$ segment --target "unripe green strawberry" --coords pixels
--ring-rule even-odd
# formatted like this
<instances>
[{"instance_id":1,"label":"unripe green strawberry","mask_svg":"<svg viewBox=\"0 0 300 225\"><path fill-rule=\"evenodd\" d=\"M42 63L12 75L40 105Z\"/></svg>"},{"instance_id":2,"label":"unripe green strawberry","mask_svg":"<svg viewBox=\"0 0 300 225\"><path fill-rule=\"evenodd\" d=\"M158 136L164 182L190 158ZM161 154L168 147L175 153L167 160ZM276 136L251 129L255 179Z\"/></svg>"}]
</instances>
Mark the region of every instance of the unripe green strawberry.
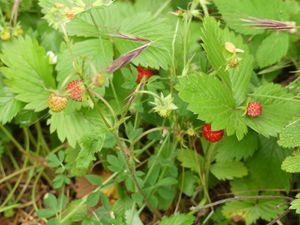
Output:
<instances>
[{"instance_id":1,"label":"unripe green strawberry","mask_svg":"<svg viewBox=\"0 0 300 225\"><path fill-rule=\"evenodd\" d=\"M102 87L105 83L106 79L106 77L104 73L98 73L98 74L92 77L92 81L94 85L98 87Z\"/></svg>"},{"instance_id":2,"label":"unripe green strawberry","mask_svg":"<svg viewBox=\"0 0 300 225\"><path fill-rule=\"evenodd\" d=\"M56 112L60 112L64 110L67 105L68 99L66 97L58 95L54 93L51 93L48 98L48 107L49 107L51 111Z\"/></svg>"},{"instance_id":3,"label":"unripe green strawberry","mask_svg":"<svg viewBox=\"0 0 300 225\"><path fill-rule=\"evenodd\" d=\"M83 83L81 80L73 80L66 86L66 90L67 89L71 99L75 100L76 101L82 101L83 97L85 91Z\"/></svg>"},{"instance_id":4,"label":"unripe green strawberry","mask_svg":"<svg viewBox=\"0 0 300 225\"><path fill-rule=\"evenodd\" d=\"M10 39L11 37L10 31L6 29L5 29L1 32L0 33L0 39L4 41L6 41Z\"/></svg>"},{"instance_id":5,"label":"unripe green strawberry","mask_svg":"<svg viewBox=\"0 0 300 225\"><path fill-rule=\"evenodd\" d=\"M260 102L250 102L247 107L247 115L250 117L257 117L261 116L262 112L262 106Z\"/></svg>"}]
</instances>

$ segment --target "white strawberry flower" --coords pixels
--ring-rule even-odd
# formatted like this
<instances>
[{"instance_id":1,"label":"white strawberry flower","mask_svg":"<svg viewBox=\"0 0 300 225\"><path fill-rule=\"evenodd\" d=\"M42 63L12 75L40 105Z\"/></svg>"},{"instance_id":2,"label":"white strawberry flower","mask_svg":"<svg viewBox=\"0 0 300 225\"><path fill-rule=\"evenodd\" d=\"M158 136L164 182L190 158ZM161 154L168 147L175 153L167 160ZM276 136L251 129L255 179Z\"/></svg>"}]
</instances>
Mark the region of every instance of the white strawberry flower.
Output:
<instances>
[{"instance_id":1,"label":"white strawberry flower","mask_svg":"<svg viewBox=\"0 0 300 225\"><path fill-rule=\"evenodd\" d=\"M57 55L54 55L56 54L52 51L48 51L47 53L49 64L56 64L57 62Z\"/></svg>"}]
</instances>

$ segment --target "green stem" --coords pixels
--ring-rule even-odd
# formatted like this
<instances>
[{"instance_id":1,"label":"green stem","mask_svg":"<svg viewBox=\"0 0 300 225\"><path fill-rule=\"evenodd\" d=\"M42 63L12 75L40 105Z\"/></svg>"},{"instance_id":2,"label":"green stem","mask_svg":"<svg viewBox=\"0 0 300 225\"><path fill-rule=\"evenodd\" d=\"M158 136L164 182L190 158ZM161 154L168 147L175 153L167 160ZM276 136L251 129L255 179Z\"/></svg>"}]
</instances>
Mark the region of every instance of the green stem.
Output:
<instances>
[{"instance_id":1,"label":"green stem","mask_svg":"<svg viewBox=\"0 0 300 225\"><path fill-rule=\"evenodd\" d=\"M167 142L167 141L169 138L169 132L168 134L160 147L156 156L153 163L152 164L144 180L144 183L146 183L152 172L152 170L153 170L156 163L160 155L161 154L164 147Z\"/></svg>"},{"instance_id":2,"label":"green stem","mask_svg":"<svg viewBox=\"0 0 300 225\"><path fill-rule=\"evenodd\" d=\"M205 16L209 16L209 14L208 9L206 4L206 0L199 0L199 2L203 10Z\"/></svg>"}]
</instances>

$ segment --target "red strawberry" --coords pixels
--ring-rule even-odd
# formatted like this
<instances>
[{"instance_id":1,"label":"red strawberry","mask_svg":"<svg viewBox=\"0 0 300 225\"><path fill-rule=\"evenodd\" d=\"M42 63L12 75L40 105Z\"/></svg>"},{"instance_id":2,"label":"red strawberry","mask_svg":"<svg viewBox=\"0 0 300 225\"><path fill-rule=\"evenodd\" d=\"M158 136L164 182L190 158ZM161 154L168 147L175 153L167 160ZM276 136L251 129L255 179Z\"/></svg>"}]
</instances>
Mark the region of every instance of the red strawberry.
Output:
<instances>
[{"instance_id":1,"label":"red strawberry","mask_svg":"<svg viewBox=\"0 0 300 225\"><path fill-rule=\"evenodd\" d=\"M50 111L56 112L60 112L64 110L67 104L68 100L66 97L58 95L54 93L51 93L48 98L48 107L52 110Z\"/></svg>"},{"instance_id":2,"label":"red strawberry","mask_svg":"<svg viewBox=\"0 0 300 225\"><path fill-rule=\"evenodd\" d=\"M206 123L207 124L204 124L202 131L203 136L207 141L212 142L217 142L221 140L224 134L224 130L220 130L214 131L211 130L211 125Z\"/></svg>"},{"instance_id":3,"label":"red strawberry","mask_svg":"<svg viewBox=\"0 0 300 225\"><path fill-rule=\"evenodd\" d=\"M84 91L83 82L80 80L74 80L70 82L66 87L66 88L68 91L71 99L75 100L76 101L82 101Z\"/></svg>"},{"instance_id":4,"label":"red strawberry","mask_svg":"<svg viewBox=\"0 0 300 225\"><path fill-rule=\"evenodd\" d=\"M138 72L138 76L136 82L136 83L140 83L144 76L145 77L146 77L147 80L150 79L153 74L153 71L140 66L137 67Z\"/></svg>"},{"instance_id":5,"label":"red strawberry","mask_svg":"<svg viewBox=\"0 0 300 225\"><path fill-rule=\"evenodd\" d=\"M262 112L262 106L260 102L250 102L247 107L247 115L250 117L257 117L261 116Z\"/></svg>"}]
</instances>

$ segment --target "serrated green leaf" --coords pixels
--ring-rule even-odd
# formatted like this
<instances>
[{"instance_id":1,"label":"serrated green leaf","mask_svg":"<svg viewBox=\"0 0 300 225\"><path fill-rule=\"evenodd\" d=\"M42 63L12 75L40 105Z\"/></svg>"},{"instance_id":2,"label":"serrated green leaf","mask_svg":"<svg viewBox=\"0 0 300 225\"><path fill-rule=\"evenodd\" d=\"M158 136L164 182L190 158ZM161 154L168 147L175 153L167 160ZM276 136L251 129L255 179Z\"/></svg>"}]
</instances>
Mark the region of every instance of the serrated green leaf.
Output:
<instances>
[{"instance_id":1,"label":"serrated green leaf","mask_svg":"<svg viewBox=\"0 0 300 225\"><path fill-rule=\"evenodd\" d=\"M219 24L214 18L208 17L204 19L201 37L203 41L203 46L207 54L208 59L210 63L218 75L220 75L225 82L232 88L234 97L238 105L245 100L248 89L249 83L252 75L253 65L253 57L249 53L248 46L244 44L242 37L238 36L234 33L229 31L227 28L223 29L219 28ZM243 50L243 53L236 53L234 55L226 50L225 45L226 41L232 43L235 47ZM235 68L229 68L230 60L237 57L240 62Z\"/></svg>"},{"instance_id":2,"label":"serrated green leaf","mask_svg":"<svg viewBox=\"0 0 300 225\"><path fill-rule=\"evenodd\" d=\"M219 142L218 143L216 147L217 154L216 155L216 160L219 161L228 161L246 159L253 155L256 150L257 150L258 146L258 138L256 133L252 132L250 132L243 138L244 139L240 141L239 142L235 136L225 137Z\"/></svg>"},{"instance_id":3,"label":"serrated green leaf","mask_svg":"<svg viewBox=\"0 0 300 225\"><path fill-rule=\"evenodd\" d=\"M0 89L0 122L3 124L5 124L11 121L18 113L22 109L23 105L24 104L17 100L16 100L13 94L7 87L4 87Z\"/></svg>"},{"instance_id":4,"label":"serrated green leaf","mask_svg":"<svg viewBox=\"0 0 300 225\"><path fill-rule=\"evenodd\" d=\"M299 119L295 121L294 121L284 128L280 134L278 144L284 147L290 148L297 147L299 147L300 145L300 121Z\"/></svg>"},{"instance_id":5,"label":"serrated green leaf","mask_svg":"<svg viewBox=\"0 0 300 225\"><path fill-rule=\"evenodd\" d=\"M202 156L201 156L196 152L192 150L188 149L180 149L178 153L177 159L181 162L181 166L185 168L188 168L197 173L200 172L203 167L204 160Z\"/></svg>"},{"instance_id":6,"label":"serrated green leaf","mask_svg":"<svg viewBox=\"0 0 300 225\"><path fill-rule=\"evenodd\" d=\"M272 136L277 136L288 122L298 114L300 109L300 101L293 100L293 95L289 93L286 89L281 86L277 84L270 83L261 86L257 88L254 92L252 96L253 101L259 101L262 105L262 116L255 118L246 118L247 125L257 132L267 137Z\"/></svg>"},{"instance_id":7,"label":"serrated green leaf","mask_svg":"<svg viewBox=\"0 0 300 225\"><path fill-rule=\"evenodd\" d=\"M94 154L101 151L102 148L105 140L105 133L90 133L83 136L80 140L79 144L81 148L81 149L75 161L76 163L76 167L80 169L88 168L88 167L93 160L95 160L95 158Z\"/></svg>"},{"instance_id":8,"label":"serrated green leaf","mask_svg":"<svg viewBox=\"0 0 300 225\"><path fill-rule=\"evenodd\" d=\"M289 36L287 33L281 32L274 32L263 40L261 44L258 48L256 54L256 56L257 62L260 68L262 68L271 65L280 61L287 53L289 45Z\"/></svg>"},{"instance_id":9,"label":"serrated green leaf","mask_svg":"<svg viewBox=\"0 0 300 225\"><path fill-rule=\"evenodd\" d=\"M247 175L248 173L247 169L243 163L238 161L220 161L222 162L217 162L211 165L210 172L220 180L224 180L228 179L230 180L234 178L239 178Z\"/></svg>"},{"instance_id":10,"label":"serrated green leaf","mask_svg":"<svg viewBox=\"0 0 300 225\"><path fill-rule=\"evenodd\" d=\"M297 214L300 214L300 200L298 195L297 198L298 199L293 200L291 203L290 209L295 209Z\"/></svg>"},{"instance_id":11,"label":"serrated green leaf","mask_svg":"<svg viewBox=\"0 0 300 225\"><path fill-rule=\"evenodd\" d=\"M294 153L292 154L294 155L289 156L283 161L281 166L282 170L283 170L289 173L299 173L300 171L300 152L298 151Z\"/></svg>"},{"instance_id":12,"label":"serrated green leaf","mask_svg":"<svg viewBox=\"0 0 300 225\"><path fill-rule=\"evenodd\" d=\"M98 72L103 71L112 63L113 59L113 48L111 42L106 40L98 39L90 39L75 43L72 47L72 53L67 49L62 52L58 57L58 63L56 68L58 71L58 76L57 78L59 82L63 82L67 77L74 77L76 75L76 71L74 70L73 63L75 61L81 65L84 64L84 71L88 76L92 76L97 74Z\"/></svg>"},{"instance_id":13,"label":"serrated green leaf","mask_svg":"<svg viewBox=\"0 0 300 225\"><path fill-rule=\"evenodd\" d=\"M198 181L198 177L191 171L185 171L181 174L180 178L179 183L178 185L180 189L181 189L184 194L190 197L192 197L196 190L197 185Z\"/></svg>"},{"instance_id":14,"label":"serrated green leaf","mask_svg":"<svg viewBox=\"0 0 300 225\"><path fill-rule=\"evenodd\" d=\"M248 27L246 23L240 20L243 19L255 18L264 19L271 19L284 21L288 21L288 12L287 8L285 4L282 0L276 0L272 1L266 0L253 0L249 1L231 0L229 1L225 0L214 0L214 2L221 13L223 18L229 26L237 32L249 35L250 34L259 34L264 32L264 29L254 28Z\"/></svg>"},{"instance_id":15,"label":"serrated green leaf","mask_svg":"<svg viewBox=\"0 0 300 225\"><path fill-rule=\"evenodd\" d=\"M171 45L174 31L171 23L163 17L155 17L149 12L137 12L131 4L117 3L104 8L93 9L89 12L83 13L67 25L68 31L70 35L73 35L89 37L98 37L100 35L116 37L123 34L148 40L151 42L151 46L135 59L132 61L136 65L140 65L157 69L162 68L167 69L170 63L171 51ZM143 42L138 43L131 40L126 40L123 38L116 38L115 43L117 48L120 53L123 54L143 45ZM94 23L95 20L96 26Z\"/></svg>"},{"instance_id":16,"label":"serrated green leaf","mask_svg":"<svg viewBox=\"0 0 300 225\"><path fill-rule=\"evenodd\" d=\"M232 92L229 88L218 79L216 77L203 74L198 75L190 75L180 80L180 81L177 87L179 91L179 95L185 102L189 103L188 109L197 114L199 119L212 124L213 129L218 130L225 129L228 135L236 134L240 141L247 132L247 127L245 122L245 118L242 116L243 112L236 109L235 101L233 97Z\"/></svg>"},{"instance_id":17,"label":"serrated green leaf","mask_svg":"<svg viewBox=\"0 0 300 225\"><path fill-rule=\"evenodd\" d=\"M121 2L117 2L107 7L99 8L94 8L89 11L80 14L66 25L67 29L69 35L73 36L92 37L99 37L98 28L100 31L102 36L111 32L116 33L120 31L121 24L123 19L136 14L136 12L132 4ZM93 23L95 22L97 26Z\"/></svg>"},{"instance_id":18,"label":"serrated green leaf","mask_svg":"<svg viewBox=\"0 0 300 225\"><path fill-rule=\"evenodd\" d=\"M248 170L248 176L231 181L231 192L239 192L243 191L246 195L247 191L249 191L253 194L252 190L275 189L282 189L289 190L290 186L290 175L283 171L282 172L281 166L282 162L291 152L287 149L283 149L277 144L277 140L274 138L267 139L260 136L259 143L259 147L255 154L245 162L245 164Z\"/></svg>"},{"instance_id":19,"label":"serrated green leaf","mask_svg":"<svg viewBox=\"0 0 300 225\"><path fill-rule=\"evenodd\" d=\"M55 81L52 72L52 67L49 63L44 49L38 45L37 41L28 37L18 39L4 45L3 44L2 53L0 57L6 66L1 68L1 69L7 80L5 81L7 85L14 94L16 99L26 103L25 109L28 109L36 111L40 111L48 107L47 102L49 91L45 88L55 88Z\"/></svg>"},{"instance_id":20,"label":"serrated green leaf","mask_svg":"<svg viewBox=\"0 0 300 225\"><path fill-rule=\"evenodd\" d=\"M121 28L121 32L125 33L149 40L152 44L145 51L132 61L136 65L141 65L145 67L149 67L157 69L162 68L167 70L171 62L170 60L171 56L171 45L174 31L169 21L165 18L158 17L154 18L150 13L143 12L135 15L134 21L131 16L130 18L124 20ZM123 53L135 49L143 44L132 41L116 40L116 45L119 51Z\"/></svg>"},{"instance_id":21,"label":"serrated green leaf","mask_svg":"<svg viewBox=\"0 0 300 225\"><path fill-rule=\"evenodd\" d=\"M192 225L194 221L195 218L191 215L183 214L177 214L173 215L172 216L163 218L159 225Z\"/></svg>"},{"instance_id":22,"label":"serrated green leaf","mask_svg":"<svg viewBox=\"0 0 300 225\"><path fill-rule=\"evenodd\" d=\"M266 221L270 221L283 213L286 207L286 206L281 207L277 207L280 205L286 202L283 200L263 199L259 199L257 200L251 200L237 201L226 203L226 205L224 206L222 211L225 216L225 217L230 218L235 215L239 215L243 217L245 219L246 225L248 225L255 224L256 220L261 219L259 218L266 220Z\"/></svg>"},{"instance_id":23,"label":"serrated green leaf","mask_svg":"<svg viewBox=\"0 0 300 225\"><path fill-rule=\"evenodd\" d=\"M48 119L47 123L50 124L50 132L52 133L56 131L59 139L63 143L66 139L72 147L75 147L78 142L88 133L106 133L105 127L102 120L98 114L96 110L89 110L85 110L72 112L70 113L62 112L53 114L50 119Z\"/></svg>"}]
</instances>

